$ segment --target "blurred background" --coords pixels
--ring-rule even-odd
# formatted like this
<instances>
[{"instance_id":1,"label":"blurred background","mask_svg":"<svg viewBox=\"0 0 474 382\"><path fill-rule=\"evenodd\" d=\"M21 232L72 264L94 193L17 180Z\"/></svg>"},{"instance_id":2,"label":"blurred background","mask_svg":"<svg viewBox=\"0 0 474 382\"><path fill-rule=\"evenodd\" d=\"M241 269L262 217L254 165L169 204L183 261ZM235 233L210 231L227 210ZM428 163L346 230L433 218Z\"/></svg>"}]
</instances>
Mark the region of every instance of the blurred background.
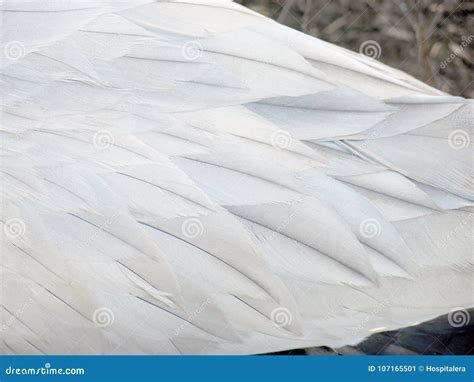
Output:
<instances>
[{"instance_id":1,"label":"blurred background","mask_svg":"<svg viewBox=\"0 0 474 382\"><path fill-rule=\"evenodd\" d=\"M445 92L474 99L474 72L473 68L474 52L474 0L243 0L235 1L293 28L348 49L366 54L391 66L404 71Z\"/></svg>"}]
</instances>

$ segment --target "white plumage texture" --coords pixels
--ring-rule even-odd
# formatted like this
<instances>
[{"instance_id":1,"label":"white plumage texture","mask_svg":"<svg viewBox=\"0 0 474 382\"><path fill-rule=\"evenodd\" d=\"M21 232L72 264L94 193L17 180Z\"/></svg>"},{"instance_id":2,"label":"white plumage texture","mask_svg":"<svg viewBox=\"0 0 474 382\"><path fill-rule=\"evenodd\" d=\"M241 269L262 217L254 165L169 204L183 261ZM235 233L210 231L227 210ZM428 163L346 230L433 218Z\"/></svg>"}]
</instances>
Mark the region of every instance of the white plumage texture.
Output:
<instances>
[{"instance_id":1,"label":"white plumage texture","mask_svg":"<svg viewBox=\"0 0 474 382\"><path fill-rule=\"evenodd\" d=\"M356 343L377 330L399 328L427 320L458 307L473 308L473 189L472 166L473 102L450 96L371 59L291 30L229 1L153 1L149 0L37 1L8 0L2 3L1 120L1 321L1 354L251 354L318 345L337 346Z\"/></svg>"}]
</instances>

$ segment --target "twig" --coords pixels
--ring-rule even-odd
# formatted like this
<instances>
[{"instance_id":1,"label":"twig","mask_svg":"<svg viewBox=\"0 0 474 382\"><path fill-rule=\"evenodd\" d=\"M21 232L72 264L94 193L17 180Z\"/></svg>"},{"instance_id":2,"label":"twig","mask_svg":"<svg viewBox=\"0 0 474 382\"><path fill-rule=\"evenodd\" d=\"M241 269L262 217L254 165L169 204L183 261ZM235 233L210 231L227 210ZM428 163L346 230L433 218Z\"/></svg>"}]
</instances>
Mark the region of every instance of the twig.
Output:
<instances>
[{"instance_id":1,"label":"twig","mask_svg":"<svg viewBox=\"0 0 474 382\"><path fill-rule=\"evenodd\" d=\"M290 12L290 10L293 6L295 2L295 0L287 0L284 5L277 19L278 22L284 24L284 23Z\"/></svg>"}]
</instances>

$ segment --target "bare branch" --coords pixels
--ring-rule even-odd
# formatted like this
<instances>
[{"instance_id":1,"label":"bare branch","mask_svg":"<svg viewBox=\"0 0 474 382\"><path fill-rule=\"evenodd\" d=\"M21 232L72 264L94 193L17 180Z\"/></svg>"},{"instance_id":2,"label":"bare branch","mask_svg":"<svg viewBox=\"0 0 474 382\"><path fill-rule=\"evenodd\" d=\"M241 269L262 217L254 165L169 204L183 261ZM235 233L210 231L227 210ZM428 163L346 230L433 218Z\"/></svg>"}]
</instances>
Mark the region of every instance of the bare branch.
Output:
<instances>
[{"instance_id":1,"label":"bare branch","mask_svg":"<svg viewBox=\"0 0 474 382\"><path fill-rule=\"evenodd\" d=\"M289 14L291 9L293 6L295 2L295 0L287 0L284 5L277 19L278 22L281 23L285 23L285 21Z\"/></svg>"}]
</instances>

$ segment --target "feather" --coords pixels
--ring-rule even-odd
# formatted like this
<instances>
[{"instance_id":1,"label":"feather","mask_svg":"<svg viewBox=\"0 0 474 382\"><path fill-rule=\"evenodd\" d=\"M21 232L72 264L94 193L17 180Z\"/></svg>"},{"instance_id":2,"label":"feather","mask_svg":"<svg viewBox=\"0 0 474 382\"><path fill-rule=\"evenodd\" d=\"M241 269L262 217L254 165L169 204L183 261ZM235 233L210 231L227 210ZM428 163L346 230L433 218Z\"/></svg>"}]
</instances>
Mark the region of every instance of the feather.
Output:
<instances>
[{"instance_id":1,"label":"feather","mask_svg":"<svg viewBox=\"0 0 474 382\"><path fill-rule=\"evenodd\" d=\"M29 2L11 0L2 4L3 36L0 91L2 105L1 200L2 354L242 354L272 352L297 347L354 345L378 328L395 329L437 317L456 307L473 307L472 218L473 209L472 158L473 102L437 91L408 75L360 55L294 31L229 1L92 0L79 3L59 1Z\"/></svg>"}]
</instances>

